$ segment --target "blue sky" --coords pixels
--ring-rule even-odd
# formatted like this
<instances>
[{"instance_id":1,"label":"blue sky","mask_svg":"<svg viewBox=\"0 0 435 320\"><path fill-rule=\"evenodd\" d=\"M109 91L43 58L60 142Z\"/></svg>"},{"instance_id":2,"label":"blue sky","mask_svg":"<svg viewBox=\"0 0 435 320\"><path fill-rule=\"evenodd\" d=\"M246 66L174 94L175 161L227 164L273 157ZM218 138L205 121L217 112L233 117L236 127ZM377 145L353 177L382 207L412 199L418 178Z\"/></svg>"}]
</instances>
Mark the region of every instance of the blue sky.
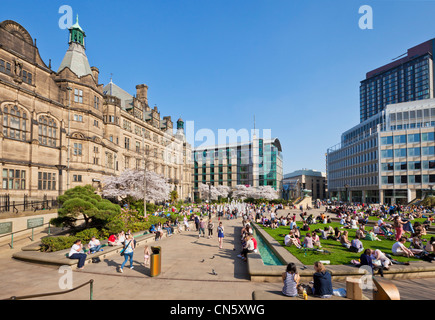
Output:
<instances>
[{"instance_id":1,"label":"blue sky","mask_svg":"<svg viewBox=\"0 0 435 320\"><path fill-rule=\"evenodd\" d=\"M382 0L377 1L279 0L155 0L129 1L16 1L2 0L1 20L11 19L21 24L35 38L42 57L46 63L51 59L53 70L57 70L67 49L68 30L59 29L60 5L69 5L86 33L87 55L91 65L100 69L100 83L108 83L113 72L113 82L134 95L136 84L146 83L149 87L148 94L150 106L158 105L162 117L170 114L174 122L181 116L185 121L195 121L195 130L210 129L217 135L217 129L252 129L255 114L257 130L271 129L272 136L280 139L283 148L284 174L305 167L325 172L325 151L340 141L341 133L359 123L359 85L367 72L389 62L413 46L435 37L435 1L404 1ZM373 10L373 30L360 30L358 23L361 16L358 12L361 5L370 5Z\"/></svg>"}]
</instances>

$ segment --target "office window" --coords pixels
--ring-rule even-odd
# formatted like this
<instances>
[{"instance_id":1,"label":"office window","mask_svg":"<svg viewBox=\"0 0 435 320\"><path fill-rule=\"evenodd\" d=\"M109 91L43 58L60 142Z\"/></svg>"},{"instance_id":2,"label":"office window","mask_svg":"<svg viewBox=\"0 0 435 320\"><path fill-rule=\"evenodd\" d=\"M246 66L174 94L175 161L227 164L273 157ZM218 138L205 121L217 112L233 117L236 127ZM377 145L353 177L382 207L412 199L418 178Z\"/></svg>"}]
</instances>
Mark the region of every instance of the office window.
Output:
<instances>
[{"instance_id":1,"label":"office window","mask_svg":"<svg viewBox=\"0 0 435 320\"><path fill-rule=\"evenodd\" d=\"M429 146L431 147L422 147L422 154L423 156L430 155L435 155L435 147L433 146Z\"/></svg>"},{"instance_id":2,"label":"office window","mask_svg":"<svg viewBox=\"0 0 435 320\"><path fill-rule=\"evenodd\" d=\"M406 135L397 135L399 136L394 136L394 144L399 144L406 143Z\"/></svg>"},{"instance_id":3,"label":"office window","mask_svg":"<svg viewBox=\"0 0 435 320\"><path fill-rule=\"evenodd\" d=\"M407 156L407 152L405 151L408 151L404 148L400 148L402 149L395 149L394 152L394 157L405 157Z\"/></svg>"},{"instance_id":4,"label":"office window","mask_svg":"<svg viewBox=\"0 0 435 320\"><path fill-rule=\"evenodd\" d=\"M74 113L73 118L74 121L83 122L83 118L82 115L75 114Z\"/></svg>"},{"instance_id":5,"label":"office window","mask_svg":"<svg viewBox=\"0 0 435 320\"><path fill-rule=\"evenodd\" d=\"M7 190L25 190L26 186L26 171L22 170L10 169L3 169L2 174L2 189Z\"/></svg>"},{"instance_id":6,"label":"office window","mask_svg":"<svg viewBox=\"0 0 435 320\"><path fill-rule=\"evenodd\" d=\"M430 132L426 133L422 133L421 136L421 140L424 141L435 141L435 136L434 132Z\"/></svg>"},{"instance_id":7,"label":"office window","mask_svg":"<svg viewBox=\"0 0 435 320\"><path fill-rule=\"evenodd\" d=\"M381 150L381 158L392 158L393 156L393 150L389 149L390 150Z\"/></svg>"},{"instance_id":8,"label":"office window","mask_svg":"<svg viewBox=\"0 0 435 320\"><path fill-rule=\"evenodd\" d=\"M418 147L416 148L408 148L408 156L420 156L420 148Z\"/></svg>"},{"instance_id":9,"label":"office window","mask_svg":"<svg viewBox=\"0 0 435 320\"><path fill-rule=\"evenodd\" d=\"M420 134L408 134L408 143L420 142Z\"/></svg>"},{"instance_id":10,"label":"office window","mask_svg":"<svg viewBox=\"0 0 435 320\"><path fill-rule=\"evenodd\" d=\"M130 143L130 139L126 137L125 138L125 146L124 144L125 149L129 150Z\"/></svg>"},{"instance_id":11,"label":"office window","mask_svg":"<svg viewBox=\"0 0 435 320\"><path fill-rule=\"evenodd\" d=\"M381 145L391 145L393 142L393 138L392 136L388 136L386 137L381 137Z\"/></svg>"},{"instance_id":12,"label":"office window","mask_svg":"<svg viewBox=\"0 0 435 320\"><path fill-rule=\"evenodd\" d=\"M82 175L73 175L73 182L82 182Z\"/></svg>"}]
</instances>

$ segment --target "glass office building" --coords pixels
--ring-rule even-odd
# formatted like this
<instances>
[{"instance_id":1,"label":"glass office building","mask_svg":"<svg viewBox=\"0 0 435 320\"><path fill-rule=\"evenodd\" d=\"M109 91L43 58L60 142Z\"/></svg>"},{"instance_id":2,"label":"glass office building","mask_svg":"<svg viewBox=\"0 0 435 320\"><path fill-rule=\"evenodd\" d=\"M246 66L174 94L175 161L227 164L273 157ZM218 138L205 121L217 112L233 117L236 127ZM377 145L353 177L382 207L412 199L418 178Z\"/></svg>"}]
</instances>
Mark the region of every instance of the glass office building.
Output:
<instances>
[{"instance_id":1,"label":"glass office building","mask_svg":"<svg viewBox=\"0 0 435 320\"><path fill-rule=\"evenodd\" d=\"M328 149L327 155L328 185L330 196L343 201L359 202L407 204L416 198L420 199L432 190L435 185L435 98L422 101L414 101L389 105L381 112L357 126L349 130L342 135L342 143L346 134L353 134L354 140L343 143ZM365 126L370 123L377 123L376 127ZM364 131L360 127L369 129Z\"/></svg>"},{"instance_id":2,"label":"glass office building","mask_svg":"<svg viewBox=\"0 0 435 320\"><path fill-rule=\"evenodd\" d=\"M367 73L365 80L361 81L360 90L360 123L381 111L388 105L398 103L418 100L434 98L433 88L434 72L433 55L435 44L435 38L407 50L406 56L400 58L388 64Z\"/></svg>"},{"instance_id":3,"label":"glass office building","mask_svg":"<svg viewBox=\"0 0 435 320\"><path fill-rule=\"evenodd\" d=\"M213 146L197 147L193 152L194 174L194 190L195 198L198 198L198 189L200 184L210 184L214 186L222 185L233 187L237 185L258 186L272 186L276 191L281 191L282 187L283 167L282 150L280 142L277 138L273 139L268 139L254 138L252 141L244 143L237 143Z\"/></svg>"},{"instance_id":4,"label":"glass office building","mask_svg":"<svg viewBox=\"0 0 435 320\"><path fill-rule=\"evenodd\" d=\"M397 58L392 62L367 73L360 85L360 123L342 134L340 143L328 149L326 156L327 166L328 189L330 198L346 201L380 203L408 203L414 199L423 197L435 184L434 149L433 137L435 124L434 73L433 55L435 47L435 38L407 50L407 53Z\"/></svg>"}]
</instances>

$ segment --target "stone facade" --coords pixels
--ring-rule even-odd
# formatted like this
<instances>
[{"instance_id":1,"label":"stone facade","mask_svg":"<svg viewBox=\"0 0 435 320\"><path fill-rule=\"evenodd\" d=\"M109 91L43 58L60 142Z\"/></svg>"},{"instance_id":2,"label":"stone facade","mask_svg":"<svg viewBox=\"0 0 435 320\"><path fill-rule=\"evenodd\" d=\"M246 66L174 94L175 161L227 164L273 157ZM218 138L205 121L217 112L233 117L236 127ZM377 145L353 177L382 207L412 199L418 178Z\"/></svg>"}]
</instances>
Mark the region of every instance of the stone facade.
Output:
<instances>
[{"instance_id":1,"label":"stone facade","mask_svg":"<svg viewBox=\"0 0 435 320\"><path fill-rule=\"evenodd\" d=\"M26 194L32 199L41 199L44 195L55 198L67 189L80 185L90 184L101 190L104 175L117 175L127 168L143 170L145 162L147 169L166 176L177 190L180 199L192 198L192 185L191 148L184 138L183 127L174 134L171 116L161 118L157 107L149 108L147 97L148 86L142 84L136 86L136 96L111 95L98 80L99 68L79 65L88 63L85 53L84 43L70 38L69 49L58 71L53 71L41 58L36 44L26 30L16 22L8 20L0 23L0 170L2 174L1 192L19 200Z\"/></svg>"}]
</instances>

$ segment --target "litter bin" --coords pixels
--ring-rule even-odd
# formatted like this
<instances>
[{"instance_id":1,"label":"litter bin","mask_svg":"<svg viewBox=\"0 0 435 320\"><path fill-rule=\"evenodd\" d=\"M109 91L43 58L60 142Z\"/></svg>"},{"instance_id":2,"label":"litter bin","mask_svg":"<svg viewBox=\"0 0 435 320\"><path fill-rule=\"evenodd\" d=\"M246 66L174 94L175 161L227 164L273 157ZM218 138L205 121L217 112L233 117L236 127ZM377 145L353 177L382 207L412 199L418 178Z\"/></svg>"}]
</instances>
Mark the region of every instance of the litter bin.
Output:
<instances>
[{"instance_id":1,"label":"litter bin","mask_svg":"<svg viewBox=\"0 0 435 320\"><path fill-rule=\"evenodd\" d=\"M151 247L150 267L150 273L151 277L158 276L161 272L161 247Z\"/></svg>"}]
</instances>

